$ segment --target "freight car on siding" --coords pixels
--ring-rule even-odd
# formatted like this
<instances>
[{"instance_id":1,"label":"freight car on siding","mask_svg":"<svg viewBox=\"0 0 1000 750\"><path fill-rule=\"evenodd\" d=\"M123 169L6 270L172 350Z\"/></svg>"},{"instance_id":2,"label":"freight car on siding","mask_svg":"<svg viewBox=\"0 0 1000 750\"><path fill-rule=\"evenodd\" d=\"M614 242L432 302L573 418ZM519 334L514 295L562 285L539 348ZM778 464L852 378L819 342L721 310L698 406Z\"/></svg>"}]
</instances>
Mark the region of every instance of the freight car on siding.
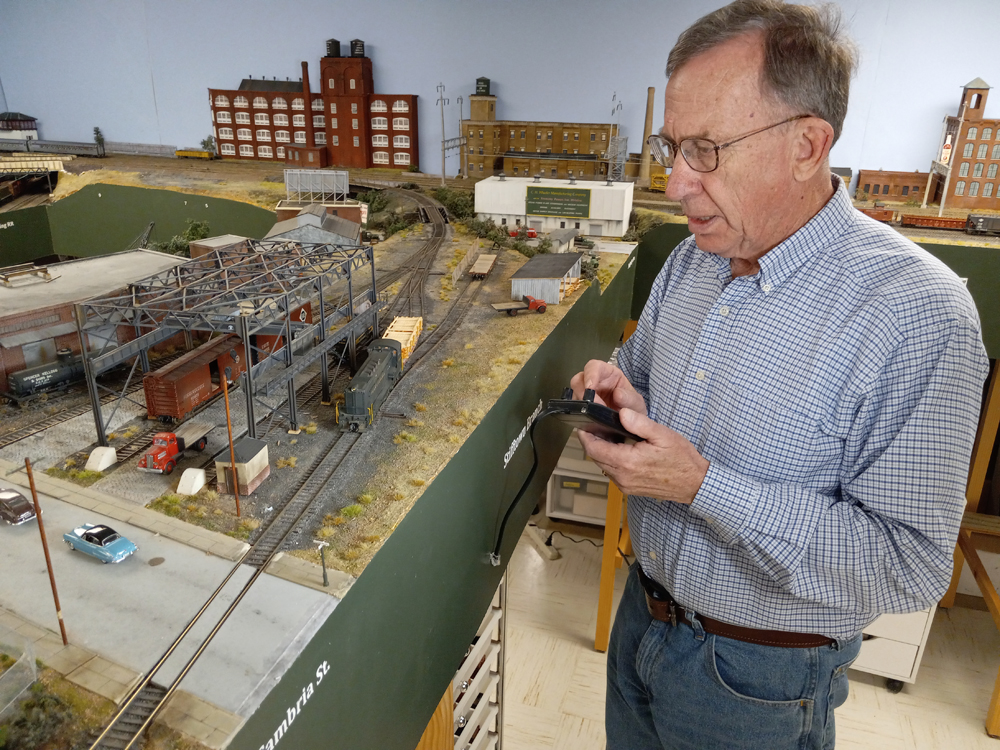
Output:
<instances>
[{"instance_id":1,"label":"freight car on siding","mask_svg":"<svg viewBox=\"0 0 1000 750\"><path fill-rule=\"evenodd\" d=\"M246 370L246 365L241 338L231 334L218 338L212 339L160 369L145 375L143 382L149 417L166 422L180 422L199 407L222 393L221 375L227 367L232 368L231 378L235 378Z\"/></svg>"},{"instance_id":2,"label":"freight car on siding","mask_svg":"<svg viewBox=\"0 0 1000 750\"><path fill-rule=\"evenodd\" d=\"M280 335L267 335L257 334L251 336L251 341L253 364L255 365L282 349L284 345L284 337ZM313 319L311 308L311 303L307 302L301 306L292 310L292 321L312 325Z\"/></svg>"},{"instance_id":3,"label":"freight car on siding","mask_svg":"<svg viewBox=\"0 0 1000 750\"><path fill-rule=\"evenodd\" d=\"M73 355L69 349L60 349L57 353L57 361L22 370L9 375L6 395L16 401L20 402L42 393L62 389L84 378L84 366L80 355Z\"/></svg>"},{"instance_id":4,"label":"freight car on siding","mask_svg":"<svg viewBox=\"0 0 1000 750\"><path fill-rule=\"evenodd\" d=\"M399 341L384 338L373 341L368 347L368 357L352 380L344 394L345 402L342 407L337 406L336 417L338 424L343 431L362 432L374 421L375 413L380 409L401 375L401 354L402 346Z\"/></svg>"}]
</instances>

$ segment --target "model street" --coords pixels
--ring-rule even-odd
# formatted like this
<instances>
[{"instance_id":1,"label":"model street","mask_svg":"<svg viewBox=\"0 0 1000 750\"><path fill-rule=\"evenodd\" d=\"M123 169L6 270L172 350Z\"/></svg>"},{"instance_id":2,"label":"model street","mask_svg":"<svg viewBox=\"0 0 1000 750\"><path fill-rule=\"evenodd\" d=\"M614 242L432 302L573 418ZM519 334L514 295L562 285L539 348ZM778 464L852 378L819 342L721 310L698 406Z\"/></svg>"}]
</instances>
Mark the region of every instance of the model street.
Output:
<instances>
[{"instance_id":1,"label":"model street","mask_svg":"<svg viewBox=\"0 0 1000 750\"><path fill-rule=\"evenodd\" d=\"M69 641L141 673L147 672L231 570L233 563L141 529L40 494L44 522ZM179 687L233 713L248 716L305 642L337 605L337 598L267 575L260 577ZM34 521L15 527L0 523L0 605L39 625L58 632L58 624L37 526ZM107 565L78 551L71 551L62 539L63 533L82 523L106 523L139 546L138 552L120 563ZM155 679L162 685L172 681L254 570L245 566L237 573ZM7 478L0 485L19 489ZM30 499L28 488L20 489Z\"/></svg>"}]
</instances>

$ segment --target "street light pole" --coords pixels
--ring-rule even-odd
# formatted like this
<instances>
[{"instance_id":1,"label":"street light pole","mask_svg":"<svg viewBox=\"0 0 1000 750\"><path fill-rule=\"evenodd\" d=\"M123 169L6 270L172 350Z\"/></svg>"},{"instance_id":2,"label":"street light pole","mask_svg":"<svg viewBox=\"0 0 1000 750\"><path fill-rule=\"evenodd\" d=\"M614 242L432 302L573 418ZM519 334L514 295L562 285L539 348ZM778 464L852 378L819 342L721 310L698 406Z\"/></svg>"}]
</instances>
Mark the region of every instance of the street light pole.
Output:
<instances>
[{"instance_id":1,"label":"street light pole","mask_svg":"<svg viewBox=\"0 0 1000 750\"><path fill-rule=\"evenodd\" d=\"M446 186L445 177L445 131L444 106L449 104L449 100L444 97L445 87L443 83L439 83L436 89L439 93L439 98L436 103L440 105L441 115L442 139L441 153L442 161L441 182L442 186Z\"/></svg>"},{"instance_id":2,"label":"street light pole","mask_svg":"<svg viewBox=\"0 0 1000 750\"><path fill-rule=\"evenodd\" d=\"M42 514L34 481L30 459L25 458L25 465L33 500L34 507L48 572L61 633L63 644L68 646L68 640L55 580L47 540L44 529Z\"/></svg>"},{"instance_id":3,"label":"street light pole","mask_svg":"<svg viewBox=\"0 0 1000 750\"><path fill-rule=\"evenodd\" d=\"M324 548L330 545L329 543L324 541L315 540L313 541L319 545L319 549L321 556L321 561L323 576L323 587L329 587L329 583L325 560Z\"/></svg>"}]
</instances>

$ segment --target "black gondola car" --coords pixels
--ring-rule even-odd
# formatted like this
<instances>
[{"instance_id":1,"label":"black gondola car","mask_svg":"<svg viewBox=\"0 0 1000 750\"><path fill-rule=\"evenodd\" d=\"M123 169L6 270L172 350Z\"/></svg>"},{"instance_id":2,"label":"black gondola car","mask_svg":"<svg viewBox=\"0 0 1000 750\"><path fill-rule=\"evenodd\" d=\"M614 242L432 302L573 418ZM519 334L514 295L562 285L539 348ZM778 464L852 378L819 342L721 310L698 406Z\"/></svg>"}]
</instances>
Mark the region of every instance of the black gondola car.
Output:
<instances>
[{"instance_id":1,"label":"black gondola car","mask_svg":"<svg viewBox=\"0 0 1000 750\"><path fill-rule=\"evenodd\" d=\"M362 432L373 422L375 413L379 410L401 375L401 345L398 341L383 338L373 341L368 348L368 357L352 380L345 394L345 402L342 407L338 406L337 423L343 431Z\"/></svg>"},{"instance_id":2,"label":"black gondola car","mask_svg":"<svg viewBox=\"0 0 1000 750\"><path fill-rule=\"evenodd\" d=\"M84 378L84 366L80 355L73 355L69 349L60 349L57 353L57 361L15 372L8 376L8 393L16 399L21 400L45 392L61 389Z\"/></svg>"},{"instance_id":3,"label":"black gondola car","mask_svg":"<svg viewBox=\"0 0 1000 750\"><path fill-rule=\"evenodd\" d=\"M1000 235L1000 216L970 214L967 219L966 226L966 233L973 234Z\"/></svg>"}]
</instances>

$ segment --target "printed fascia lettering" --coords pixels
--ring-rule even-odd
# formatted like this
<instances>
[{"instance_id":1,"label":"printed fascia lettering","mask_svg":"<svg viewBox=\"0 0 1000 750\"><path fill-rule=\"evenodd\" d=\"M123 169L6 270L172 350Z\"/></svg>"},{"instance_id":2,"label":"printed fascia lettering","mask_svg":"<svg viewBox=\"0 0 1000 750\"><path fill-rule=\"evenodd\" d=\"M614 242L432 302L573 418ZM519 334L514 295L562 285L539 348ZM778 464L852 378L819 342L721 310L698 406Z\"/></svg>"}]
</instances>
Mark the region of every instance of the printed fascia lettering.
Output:
<instances>
[{"instance_id":1,"label":"printed fascia lettering","mask_svg":"<svg viewBox=\"0 0 1000 750\"><path fill-rule=\"evenodd\" d=\"M541 411L543 407L542 401L539 400L538 405L528 418L524 426L511 444L507 452L504 456L504 467L505 469L525 436L531 424Z\"/></svg>"},{"instance_id":2,"label":"printed fascia lettering","mask_svg":"<svg viewBox=\"0 0 1000 750\"><path fill-rule=\"evenodd\" d=\"M320 684L330 669L329 663L325 661L315 669L316 683L311 682L303 688L300 696L294 706L286 708L286 716L266 743L260 746L260 750L274 750L280 741L287 732L290 726L302 710L309 699L314 694L316 685Z\"/></svg>"}]
</instances>

